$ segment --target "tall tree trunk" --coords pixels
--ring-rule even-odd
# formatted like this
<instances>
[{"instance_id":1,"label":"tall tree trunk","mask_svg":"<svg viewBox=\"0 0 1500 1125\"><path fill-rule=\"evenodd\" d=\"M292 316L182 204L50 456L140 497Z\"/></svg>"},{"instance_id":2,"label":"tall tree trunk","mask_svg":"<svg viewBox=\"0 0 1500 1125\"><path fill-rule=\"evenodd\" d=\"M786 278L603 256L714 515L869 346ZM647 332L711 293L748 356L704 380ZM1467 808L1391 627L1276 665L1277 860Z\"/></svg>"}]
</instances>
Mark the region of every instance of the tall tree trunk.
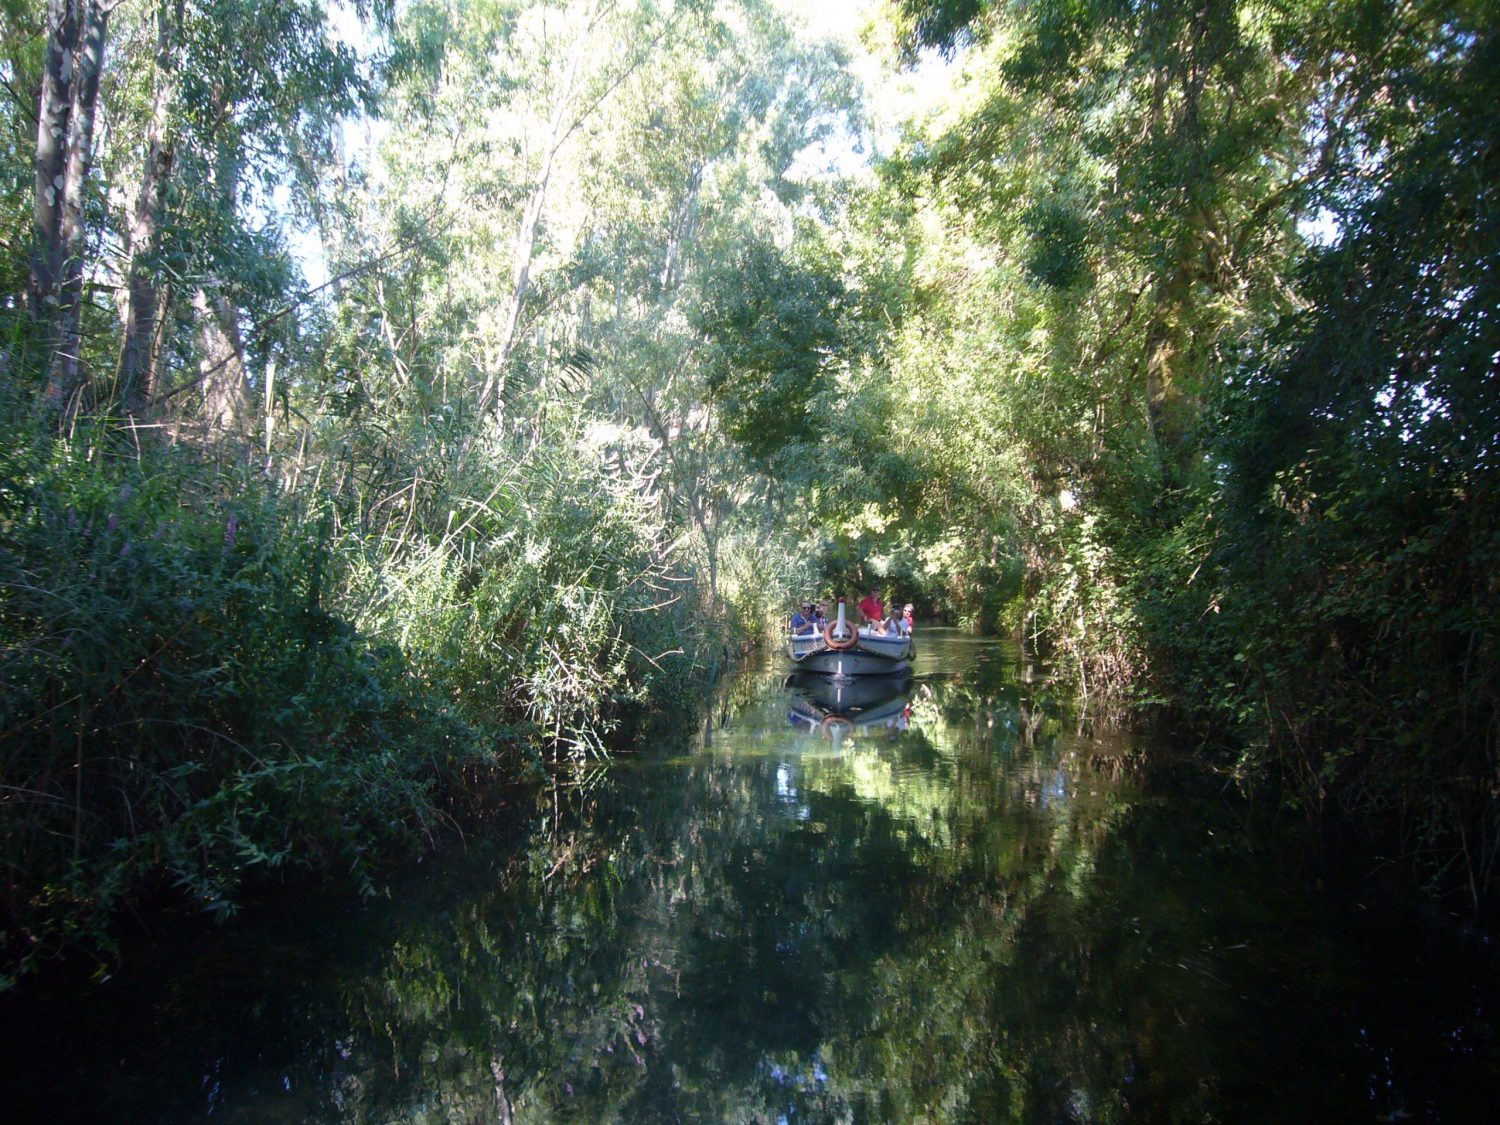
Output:
<instances>
[{"instance_id":1,"label":"tall tree trunk","mask_svg":"<svg viewBox=\"0 0 1500 1125\"><path fill-rule=\"evenodd\" d=\"M1169 208L1181 224L1173 251L1173 262L1157 279L1152 319L1146 334L1144 359L1148 418L1159 456L1165 486L1179 487L1187 477L1191 455L1190 437L1200 406L1188 354L1192 345L1192 322L1202 320L1191 306L1195 279L1214 281L1202 268L1213 220L1200 201L1215 184L1218 175L1204 150L1206 131L1200 112L1202 96L1217 57L1215 43L1207 34L1211 24L1232 18L1232 8L1209 1L1198 8L1176 73L1163 66L1156 74L1151 133L1164 132L1182 157L1184 173L1174 185ZM1169 106L1164 95L1174 82L1180 82L1180 103Z\"/></svg>"},{"instance_id":2,"label":"tall tree trunk","mask_svg":"<svg viewBox=\"0 0 1500 1125\"><path fill-rule=\"evenodd\" d=\"M1212 220L1207 212L1199 208L1184 215L1170 264L1158 278L1154 287L1151 317L1146 328L1144 358L1148 420L1157 449L1165 486L1177 487L1186 481L1192 456L1192 431L1201 409L1201 397L1193 364L1193 331L1205 325L1204 310L1193 308L1194 282L1215 280L1202 269Z\"/></svg>"},{"instance_id":3,"label":"tall tree trunk","mask_svg":"<svg viewBox=\"0 0 1500 1125\"><path fill-rule=\"evenodd\" d=\"M58 280L57 343L49 369L45 398L49 407L57 411L73 396L79 382L84 265L87 232L83 212L85 187L92 160L93 138L108 19L113 6L89 0L75 16L75 48L71 56L72 76L66 164L63 177L60 222L61 272ZM64 73L70 64L66 53L63 60Z\"/></svg>"},{"instance_id":4,"label":"tall tree trunk","mask_svg":"<svg viewBox=\"0 0 1500 1125\"><path fill-rule=\"evenodd\" d=\"M165 281L158 286L155 316L155 330L150 342L149 357L147 371L147 383L153 400L165 385L166 358L172 349L175 323L171 313L174 296L174 285L169 281Z\"/></svg>"},{"instance_id":5,"label":"tall tree trunk","mask_svg":"<svg viewBox=\"0 0 1500 1125\"><path fill-rule=\"evenodd\" d=\"M49 0L46 21L47 38L39 104L33 211L33 251L28 284L31 313L38 323L48 323L54 318L62 266L62 230L63 192L72 106L73 57L77 50L78 30L72 0Z\"/></svg>"},{"instance_id":6,"label":"tall tree trunk","mask_svg":"<svg viewBox=\"0 0 1500 1125\"><path fill-rule=\"evenodd\" d=\"M152 260L157 251L166 193L175 155L175 140L168 130L168 120L176 100L177 82L175 47L180 38L185 0L163 0L158 10L157 75L145 168L130 227L128 296L117 382L122 409L133 415L146 411L158 389L159 368L152 362L158 331L156 317L164 308Z\"/></svg>"},{"instance_id":7,"label":"tall tree trunk","mask_svg":"<svg viewBox=\"0 0 1500 1125\"><path fill-rule=\"evenodd\" d=\"M579 106L576 101L579 75L595 27L614 6L609 0L602 0L587 7L567 65L567 71L549 118L547 138L535 185L526 202L515 243L512 286L496 365L489 370L477 404L481 415L493 408L504 379L504 368L517 344L538 231L555 160L564 143L647 58L665 36L672 22L668 20L601 89L592 100Z\"/></svg>"},{"instance_id":8,"label":"tall tree trunk","mask_svg":"<svg viewBox=\"0 0 1500 1125\"><path fill-rule=\"evenodd\" d=\"M527 198L518 229L513 256L513 275L500 341L493 362L487 358L487 373L477 399L476 413L484 415L495 409L503 397L506 366L517 345L529 284L536 239L545 206L554 163L564 144L647 59L672 26L671 18L663 22L653 36L634 51L617 73L606 77L585 95L589 100L579 100L579 75L589 50L591 38L602 20L616 8L614 0L596 0L585 7L566 67L566 71L552 105L535 183Z\"/></svg>"},{"instance_id":9,"label":"tall tree trunk","mask_svg":"<svg viewBox=\"0 0 1500 1125\"><path fill-rule=\"evenodd\" d=\"M1185 311L1187 280L1178 270L1157 285L1152 319L1147 327L1144 350L1145 386L1147 416L1164 483L1170 487L1181 483L1190 403L1178 379L1183 341L1181 324Z\"/></svg>"},{"instance_id":10,"label":"tall tree trunk","mask_svg":"<svg viewBox=\"0 0 1500 1125\"><path fill-rule=\"evenodd\" d=\"M200 368L203 398L203 414L209 429L236 435L244 435L250 415L250 395L237 312L222 290L216 286L211 289L202 286L194 292L193 304L198 316L201 353Z\"/></svg>"},{"instance_id":11,"label":"tall tree trunk","mask_svg":"<svg viewBox=\"0 0 1500 1125\"><path fill-rule=\"evenodd\" d=\"M506 365L517 341L521 316L529 286L529 279L537 232L545 205L549 183L556 157L564 141L572 130L567 123L577 77L587 47L588 29L587 22L576 40L564 83L549 120L547 137L535 185L527 199L515 241L512 283L497 360L487 376L478 404L479 414L490 411Z\"/></svg>"},{"instance_id":12,"label":"tall tree trunk","mask_svg":"<svg viewBox=\"0 0 1500 1125\"><path fill-rule=\"evenodd\" d=\"M669 224L667 250L660 279L664 303L682 279L682 257L685 246L690 242L695 231L697 216L697 204L704 166L697 164L690 170L684 195Z\"/></svg>"}]
</instances>

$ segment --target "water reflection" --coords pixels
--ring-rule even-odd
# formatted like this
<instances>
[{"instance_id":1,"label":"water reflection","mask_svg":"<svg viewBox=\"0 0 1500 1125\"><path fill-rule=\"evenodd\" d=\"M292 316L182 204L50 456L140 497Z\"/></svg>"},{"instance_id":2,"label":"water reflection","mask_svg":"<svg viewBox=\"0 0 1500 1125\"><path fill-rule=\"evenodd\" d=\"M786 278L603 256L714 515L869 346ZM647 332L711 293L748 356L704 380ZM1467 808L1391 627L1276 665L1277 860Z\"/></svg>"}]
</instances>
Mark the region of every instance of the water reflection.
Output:
<instances>
[{"instance_id":1,"label":"water reflection","mask_svg":"<svg viewBox=\"0 0 1500 1125\"><path fill-rule=\"evenodd\" d=\"M847 736L856 733L885 733L893 737L908 729L911 711L908 697L913 683L911 676L872 676L849 678L798 672L790 675L782 686L789 692L789 721L807 733L824 735L840 747Z\"/></svg>"},{"instance_id":2,"label":"water reflection","mask_svg":"<svg viewBox=\"0 0 1500 1125\"><path fill-rule=\"evenodd\" d=\"M1400 1111L1459 1118L1486 1099L1496 1057L1472 987L1495 979L1488 960L1475 964L1469 992L1413 975L1416 958L1388 932L1377 951L1343 928L1239 821L1241 811L1211 796L1146 793L1120 763L1130 744L1081 735L1067 706L1021 676L1006 647L929 629L914 679L851 689L792 680L772 664L728 684L699 743L685 755L665 746L616 760L604 774L529 798L522 840L490 843L471 833L468 849L422 865L376 904L304 903L170 954L163 969L121 977L88 1009L35 1014L0 1095L40 1118L385 1121L618 1121L1363 1120ZM1412 1020L1462 1028L1481 1047L1466 1060Z\"/></svg>"}]
</instances>

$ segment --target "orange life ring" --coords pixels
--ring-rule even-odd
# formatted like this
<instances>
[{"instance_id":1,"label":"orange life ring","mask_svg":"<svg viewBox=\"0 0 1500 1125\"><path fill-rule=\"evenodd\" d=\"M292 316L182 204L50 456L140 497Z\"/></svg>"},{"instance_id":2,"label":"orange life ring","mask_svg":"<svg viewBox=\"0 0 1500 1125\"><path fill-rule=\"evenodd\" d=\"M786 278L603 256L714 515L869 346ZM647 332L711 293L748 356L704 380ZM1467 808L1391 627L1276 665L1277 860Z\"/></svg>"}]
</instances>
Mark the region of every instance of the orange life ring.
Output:
<instances>
[{"instance_id":1,"label":"orange life ring","mask_svg":"<svg viewBox=\"0 0 1500 1125\"><path fill-rule=\"evenodd\" d=\"M828 647L836 651L844 651L854 647L858 640L858 630L850 626L850 635L844 639L836 638L833 633L834 623L829 623L824 626L823 639Z\"/></svg>"},{"instance_id":2,"label":"orange life ring","mask_svg":"<svg viewBox=\"0 0 1500 1125\"><path fill-rule=\"evenodd\" d=\"M845 733L854 731L854 723L844 715L827 715L820 724L820 729L827 733L832 734L835 729L842 728Z\"/></svg>"}]
</instances>

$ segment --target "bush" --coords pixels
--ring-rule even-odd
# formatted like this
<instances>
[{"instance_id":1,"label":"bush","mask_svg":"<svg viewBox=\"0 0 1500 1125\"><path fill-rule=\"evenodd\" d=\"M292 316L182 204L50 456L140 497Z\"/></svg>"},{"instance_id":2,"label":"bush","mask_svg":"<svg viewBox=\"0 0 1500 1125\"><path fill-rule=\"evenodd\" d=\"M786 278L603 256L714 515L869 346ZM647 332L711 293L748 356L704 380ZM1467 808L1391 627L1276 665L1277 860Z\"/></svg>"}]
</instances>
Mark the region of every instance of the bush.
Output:
<instances>
[{"instance_id":1,"label":"bush","mask_svg":"<svg viewBox=\"0 0 1500 1125\"><path fill-rule=\"evenodd\" d=\"M716 631L697 584L669 568L665 526L644 495L611 473L598 450L563 433L544 456L533 449L511 455L501 444L489 451L476 483L501 480L476 498L462 499L478 487L449 486L445 508L453 514L437 525L372 545L349 585L348 610L362 628L397 645L419 679L440 691L469 723L496 738L513 738L527 746L534 760L544 756L583 758L604 754L624 717L680 695L703 670L705 641Z\"/></svg>"},{"instance_id":2,"label":"bush","mask_svg":"<svg viewBox=\"0 0 1500 1125\"><path fill-rule=\"evenodd\" d=\"M429 795L434 778L468 743L468 730L408 676L398 650L363 636L327 608L345 569L312 502L283 499L256 477L162 451L112 459L96 434L73 443L42 440L8 446L0 460L0 679L0 763L5 774L3 944L7 960L23 966L69 937L102 943L112 907L147 883L166 878L211 912L228 913L247 873L289 866L323 866L337 859L366 881L371 849L425 828L432 814Z\"/></svg>"}]
</instances>

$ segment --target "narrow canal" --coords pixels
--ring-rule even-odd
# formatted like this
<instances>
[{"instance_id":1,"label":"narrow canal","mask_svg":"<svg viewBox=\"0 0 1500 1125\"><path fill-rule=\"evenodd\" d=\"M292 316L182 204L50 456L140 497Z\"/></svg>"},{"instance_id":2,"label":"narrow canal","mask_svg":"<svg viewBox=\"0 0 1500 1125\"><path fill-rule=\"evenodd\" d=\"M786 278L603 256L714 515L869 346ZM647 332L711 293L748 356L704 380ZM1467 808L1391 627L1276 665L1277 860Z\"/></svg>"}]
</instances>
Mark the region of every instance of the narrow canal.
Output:
<instances>
[{"instance_id":1,"label":"narrow canal","mask_svg":"<svg viewBox=\"0 0 1500 1125\"><path fill-rule=\"evenodd\" d=\"M7 1048L0 1099L10 1121L745 1122L1488 1121L1500 1083L1495 952L1487 939L1383 898L1366 879L1329 877L1289 825L1208 781L1145 782L1128 760L1172 753L1081 730L1075 705L1029 675L1009 646L946 630L925 630L912 680L850 696L789 679L774 655L737 675L691 732L605 763L575 783L536 794L495 814L506 834L469 827L463 844L411 867L377 900L306 899L264 907L228 927L167 938L86 995L0 997Z\"/></svg>"}]
</instances>

